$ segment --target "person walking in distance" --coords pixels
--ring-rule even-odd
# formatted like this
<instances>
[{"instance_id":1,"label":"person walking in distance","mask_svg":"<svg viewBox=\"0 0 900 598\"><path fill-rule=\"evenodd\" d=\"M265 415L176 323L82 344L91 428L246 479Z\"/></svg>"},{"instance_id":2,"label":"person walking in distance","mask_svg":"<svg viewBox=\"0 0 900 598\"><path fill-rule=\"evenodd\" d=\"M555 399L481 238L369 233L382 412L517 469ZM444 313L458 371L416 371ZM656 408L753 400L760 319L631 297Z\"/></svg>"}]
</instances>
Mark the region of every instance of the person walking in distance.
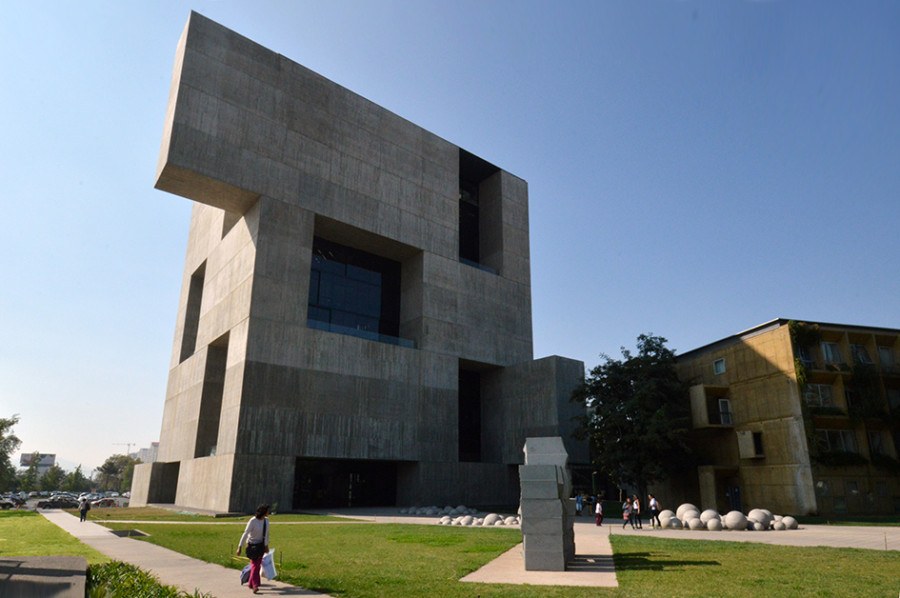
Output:
<instances>
[{"instance_id":1,"label":"person walking in distance","mask_svg":"<svg viewBox=\"0 0 900 598\"><path fill-rule=\"evenodd\" d=\"M269 505L263 504L258 507L255 516L249 520L239 542L237 554L240 555L244 542L247 542L246 556L250 559L251 565L250 576L248 584L253 593L258 593L261 582L260 577L261 562L264 555L269 549L269 540L268 519Z\"/></svg>"},{"instance_id":2,"label":"person walking in distance","mask_svg":"<svg viewBox=\"0 0 900 598\"><path fill-rule=\"evenodd\" d=\"M632 503L632 526L637 526L637 529L642 529L641 510L641 504L638 495L634 495Z\"/></svg>"},{"instance_id":3,"label":"person walking in distance","mask_svg":"<svg viewBox=\"0 0 900 598\"><path fill-rule=\"evenodd\" d=\"M662 528L661 523L658 516L660 511L659 510L659 503L653 494L648 494L649 501L650 517L651 527L656 528L654 527Z\"/></svg>"},{"instance_id":4,"label":"person walking in distance","mask_svg":"<svg viewBox=\"0 0 900 598\"><path fill-rule=\"evenodd\" d=\"M595 504L595 522L596 526L602 526L603 518L603 513L602 502L598 497Z\"/></svg>"},{"instance_id":5,"label":"person walking in distance","mask_svg":"<svg viewBox=\"0 0 900 598\"><path fill-rule=\"evenodd\" d=\"M632 499L628 496L622 506L623 516L623 529L627 526L630 521L633 530L634 528L634 522L632 518L632 512L633 508L632 503Z\"/></svg>"},{"instance_id":6,"label":"person walking in distance","mask_svg":"<svg viewBox=\"0 0 900 598\"><path fill-rule=\"evenodd\" d=\"M86 497L82 497L79 503L80 518L80 522L86 521L87 514L91 507L90 501Z\"/></svg>"}]
</instances>

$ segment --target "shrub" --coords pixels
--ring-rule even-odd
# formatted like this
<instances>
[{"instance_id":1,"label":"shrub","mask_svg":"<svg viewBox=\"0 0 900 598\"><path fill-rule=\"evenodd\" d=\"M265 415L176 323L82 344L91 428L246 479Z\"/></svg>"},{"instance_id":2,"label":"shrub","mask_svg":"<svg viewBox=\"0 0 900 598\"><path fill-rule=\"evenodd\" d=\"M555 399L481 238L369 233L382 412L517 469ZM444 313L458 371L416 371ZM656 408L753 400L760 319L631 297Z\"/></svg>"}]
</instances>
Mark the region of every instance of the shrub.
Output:
<instances>
[{"instance_id":1,"label":"shrub","mask_svg":"<svg viewBox=\"0 0 900 598\"><path fill-rule=\"evenodd\" d=\"M161 585L158 580L148 573L130 564L117 561L112 561L103 564L91 565L88 570L87 582L88 598L213 598L208 594L203 594L196 591L192 594L187 593L172 586Z\"/></svg>"}]
</instances>

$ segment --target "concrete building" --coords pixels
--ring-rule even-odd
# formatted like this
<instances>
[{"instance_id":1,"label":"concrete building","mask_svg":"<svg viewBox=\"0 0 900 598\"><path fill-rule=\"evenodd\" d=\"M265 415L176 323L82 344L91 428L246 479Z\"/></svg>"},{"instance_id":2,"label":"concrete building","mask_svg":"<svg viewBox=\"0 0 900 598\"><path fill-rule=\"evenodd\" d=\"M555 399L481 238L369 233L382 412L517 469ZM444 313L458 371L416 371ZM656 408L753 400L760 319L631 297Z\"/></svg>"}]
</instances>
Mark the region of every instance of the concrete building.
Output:
<instances>
[{"instance_id":1,"label":"concrete building","mask_svg":"<svg viewBox=\"0 0 900 598\"><path fill-rule=\"evenodd\" d=\"M517 470L526 436L564 436L572 462L587 462L586 447L571 442L569 426L578 409L567 398L583 377L583 363L554 356L533 361L527 182L411 123L311 71L193 12L178 45L156 187L194 201L157 463L136 466L130 504L163 503L220 511L250 511L262 500L277 502L281 510L327 505L418 504L516 504L518 497Z\"/></svg>"},{"instance_id":2,"label":"concrete building","mask_svg":"<svg viewBox=\"0 0 900 598\"><path fill-rule=\"evenodd\" d=\"M141 448L134 456L143 463L151 463L158 460L158 456L159 442L151 442L150 447Z\"/></svg>"},{"instance_id":3,"label":"concrete building","mask_svg":"<svg viewBox=\"0 0 900 598\"><path fill-rule=\"evenodd\" d=\"M760 507L784 514L891 514L900 512L900 466L897 461L900 432L900 330L813 322L802 323L778 319L678 356L679 377L691 383L690 394L694 432L693 440L700 463L695 480L682 480L682 487L669 489L676 496L722 512Z\"/></svg>"},{"instance_id":4,"label":"concrete building","mask_svg":"<svg viewBox=\"0 0 900 598\"><path fill-rule=\"evenodd\" d=\"M34 454L38 455L38 460L36 465L38 476L41 477L51 468L56 464L56 454L30 453L22 453L20 456L20 467L24 468L28 468L32 465Z\"/></svg>"}]
</instances>

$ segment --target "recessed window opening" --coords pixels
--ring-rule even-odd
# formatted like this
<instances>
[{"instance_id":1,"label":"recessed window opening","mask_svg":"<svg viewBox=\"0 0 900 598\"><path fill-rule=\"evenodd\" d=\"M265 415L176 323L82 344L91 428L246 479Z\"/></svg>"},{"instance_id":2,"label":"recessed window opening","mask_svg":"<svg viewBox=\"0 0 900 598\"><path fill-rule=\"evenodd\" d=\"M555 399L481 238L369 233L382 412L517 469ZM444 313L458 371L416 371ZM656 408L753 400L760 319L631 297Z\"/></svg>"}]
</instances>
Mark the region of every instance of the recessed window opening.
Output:
<instances>
[{"instance_id":1,"label":"recessed window opening","mask_svg":"<svg viewBox=\"0 0 900 598\"><path fill-rule=\"evenodd\" d=\"M458 444L459 462L481 462L481 376L479 372L460 368L458 384Z\"/></svg>"},{"instance_id":2,"label":"recessed window opening","mask_svg":"<svg viewBox=\"0 0 900 598\"><path fill-rule=\"evenodd\" d=\"M204 261L192 275L189 283L188 296L187 300L179 361L183 362L195 352L199 323L205 277L206 260Z\"/></svg>"},{"instance_id":3,"label":"recessed window opening","mask_svg":"<svg viewBox=\"0 0 900 598\"><path fill-rule=\"evenodd\" d=\"M217 444L225 382L229 335L226 333L208 347L202 390L195 448L195 458L210 456L215 456L217 451Z\"/></svg>"},{"instance_id":4,"label":"recessed window opening","mask_svg":"<svg viewBox=\"0 0 900 598\"><path fill-rule=\"evenodd\" d=\"M468 265L496 273L496 269L485 266L482 254L484 250L484 229L491 219L489 215L486 221L484 213L485 203L492 199L483 197L480 188L481 183L499 171L497 167L474 155L461 149L459 155L459 260Z\"/></svg>"},{"instance_id":5,"label":"recessed window opening","mask_svg":"<svg viewBox=\"0 0 900 598\"><path fill-rule=\"evenodd\" d=\"M858 344L852 344L851 347L851 351L854 363L861 364L871 364L873 363L865 346Z\"/></svg>"},{"instance_id":6,"label":"recessed window opening","mask_svg":"<svg viewBox=\"0 0 900 598\"><path fill-rule=\"evenodd\" d=\"M764 456L762 434L762 432L754 432L753 435L754 452L757 457L761 457Z\"/></svg>"},{"instance_id":7,"label":"recessed window opening","mask_svg":"<svg viewBox=\"0 0 900 598\"><path fill-rule=\"evenodd\" d=\"M720 358L715 360L713 364L713 369L715 374L718 375L724 374L726 371L726 363L724 358Z\"/></svg>"},{"instance_id":8,"label":"recessed window opening","mask_svg":"<svg viewBox=\"0 0 900 598\"><path fill-rule=\"evenodd\" d=\"M807 405L813 407L834 407L832 385L811 383L806 386L804 393L804 398Z\"/></svg>"},{"instance_id":9,"label":"recessed window opening","mask_svg":"<svg viewBox=\"0 0 900 598\"><path fill-rule=\"evenodd\" d=\"M314 237L308 306L308 326L316 328L411 347L413 342L399 338L401 295L401 263L320 238Z\"/></svg>"},{"instance_id":10,"label":"recessed window opening","mask_svg":"<svg viewBox=\"0 0 900 598\"><path fill-rule=\"evenodd\" d=\"M840 349L838 344L833 342L822 342L821 346L824 362L831 364L839 364L843 363L843 360Z\"/></svg>"}]
</instances>

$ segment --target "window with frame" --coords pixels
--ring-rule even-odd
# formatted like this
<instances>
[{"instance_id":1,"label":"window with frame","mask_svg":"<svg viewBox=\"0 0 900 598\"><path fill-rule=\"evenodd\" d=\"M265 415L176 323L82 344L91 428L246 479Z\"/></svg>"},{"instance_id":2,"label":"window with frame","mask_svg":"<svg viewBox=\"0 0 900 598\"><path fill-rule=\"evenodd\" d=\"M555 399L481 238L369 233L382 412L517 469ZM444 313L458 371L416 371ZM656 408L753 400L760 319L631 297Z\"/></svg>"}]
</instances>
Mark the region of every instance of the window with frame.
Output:
<instances>
[{"instance_id":1,"label":"window with frame","mask_svg":"<svg viewBox=\"0 0 900 598\"><path fill-rule=\"evenodd\" d=\"M894 352L892 347L886 346L877 347L880 365L885 368L893 368L895 364L895 357Z\"/></svg>"},{"instance_id":2,"label":"window with frame","mask_svg":"<svg viewBox=\"0 0 900 598\"><path fill-rule=\"evenodd\" d=\"M713 368L714 374L719 375L726 373L726 362L724 358L720 358L713 362Z\"/></svg>"},{"instance_id":3,"label":"window with frame","mask_svg":"<svg viewBox=\"0 0 900 598\"><path fill-rule=\"evenodd\" d=\"M846 452L857 453L858 451L855 436L851 430L817 430L816 434L819 449L826 452Z\"/></svg>"},{"instance_id":4,"label":"window with frame","mask_svg":"<svg viewBox=\"0 0 900 598\"><path fill-rule=\"evenodd\" d=\"M868 433L869 448L872 456L879 455L887 455L884 436L883 432L878 430L869 430Z\"/></svg>"},{"instance_id":5,"label":"window with frame","mask_svg":"<svg viewBox=\"0 0 900 598\"><path fill-rule=\"evenodd\" d=\"M379 341L401 344L399 337L401 264L395 261L315 237L313 246L308 305L308 326Z\"/></svg>"},{"instance_id":6,"label":"window with frame","mask_svg":"<svg viewBox=\"0 0 900 598\"><path fill-rule=\"evenodd\" d=\"M762 432L754 432L753 436L754 454L758 457L764 456Z\"/></svg>"},{"instance_id":7,"label":"window with frame","mask_svg":"<svg viewBox=\"0 0 900 598\"><path fill-rule=\"evenodd\" d=\"M823 358L826 363L833 364L839 364L844 362L841 354L839 344L832 342L822 342L821 347Z\"/></svg>"},{"instance_id":8,"label":"window with frame","mask_svg":"<svg viewBox=\"0 0 900 598\"><path fill-rule=\"evenodd\" d=\"M816 364L811 351L809 347L801 346L798 350L799 358L804 366L808 368L815 368Z\"/></svg>"},{"instance_id":9,"label":"window with frame","mask_svg":"<svg viewBox=\"0 0 900 598\"><path fill-rule=\"evenodd\" d=\"M813 407L834 407L833 394L831 385L825 384L807 384L804 393L804 398L807 405Z\"/></svg>"},{"instance_id":10,"label":"window with frame","mask_svg":"<svg viewBox=\"0 0 900 598\"><path fill-rule=\"evenodd\" d=\"M861 364L871 364L873 363L871 359L865 346L860 344L852 344L851 347L851 352L854 363Z\"/></svg>"}]
</instances>

